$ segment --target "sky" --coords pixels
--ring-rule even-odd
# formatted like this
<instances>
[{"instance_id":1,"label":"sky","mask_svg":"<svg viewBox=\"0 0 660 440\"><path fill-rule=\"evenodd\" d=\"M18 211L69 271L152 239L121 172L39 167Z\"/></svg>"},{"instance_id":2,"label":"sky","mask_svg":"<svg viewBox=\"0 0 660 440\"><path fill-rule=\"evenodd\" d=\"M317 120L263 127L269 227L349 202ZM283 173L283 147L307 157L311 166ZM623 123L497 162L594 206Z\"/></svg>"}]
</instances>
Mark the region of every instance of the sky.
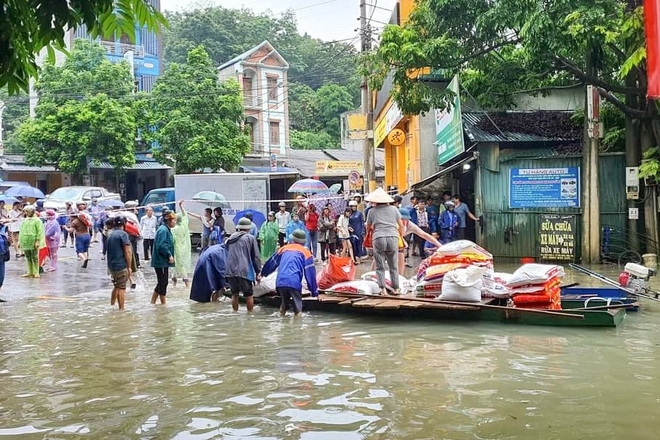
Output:
<instances>
[{"instance_id":1,"label":"sky","mask_svg":"<svg viewBox=\"0 0 660 440\"><path fill-rule=\"evenodd\" d=\"M313 37L326 41L350 40L358 36L357 30L359 26L360 0L202 0L202 4L213 4L234 9L244 7L252 10L258 13L270 10L273 15L280 14L288 9L294 9L298 22L298 29L301 34L307 33ZM396 0L366 0L368 16L373 12L371 23L378 31L383 28L383 22L388 22ZM187 0L161 0L161 10L182 11L188 9L198 2Z\"/></svg>"}]
</instances>

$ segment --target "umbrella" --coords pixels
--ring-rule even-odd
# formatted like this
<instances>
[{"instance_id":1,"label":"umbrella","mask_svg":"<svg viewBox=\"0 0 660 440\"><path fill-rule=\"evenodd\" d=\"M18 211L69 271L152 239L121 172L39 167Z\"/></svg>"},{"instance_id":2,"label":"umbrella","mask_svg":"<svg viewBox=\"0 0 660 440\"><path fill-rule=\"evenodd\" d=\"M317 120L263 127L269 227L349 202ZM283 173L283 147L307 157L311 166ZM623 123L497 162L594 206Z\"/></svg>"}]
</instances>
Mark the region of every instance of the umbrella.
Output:
<instances>
[{"instance_id":1,"label":"umbrella","mask_svg":"<svg viewBox=\"0 0 660 440\"><path fill-rule=\"evenodd\" d=\"M18 201L19 200L13 197L4 195L0 195L0 201L4 201L7 204L12 204Z\"/></svg>"},{"instance_id":2,"label":"umbrella","mask_svg":"<svg viewBox=\"0 0 660 440\"><path fill-rule=\"evenodd\" d=\"M293 193L306 193L311 194L323 192L328 190L328 187L321 181L314 179L303 179L295 182L288 190L288 192Z\"/></svg>"},{"instance_id":3,"label":"umbrella","mask_svg":"<svg viewBox=\"0 0 660 440\"><path fill-rule=\"evenodd\" d=\"M234 224L238 224L238 221L242 218L247 214L252 214L252 221L257 227L261 227L261 226L266 220L264 214L259 211L251 209L248 209L237 212L233 219Z\"/></svg>"},{"instance_id":4,"label":"umbrella","mask_svg":"<svg viewBox=\"0 0 660 440\"><path fill-rule=\"evenodd\" d=\"M201 191L192 196L193 201L205 204L210 207L220 207L224 209L229 209L231 208L230 204L223 195L212 191Z\"/></svg>"},{"instance_id":5,"label":"umbrella","mask_svg":"<svg viewBox=\"0 0 660 440\"><path fill-rule=\"evenodd\" d=\"M14 197L19 197L40 199L46 198L43 192L37 188L30 186L13 186L5 191L3 195Z\"/></svg>"},{"instance_id":6,"label":"umbrella","mask_svg":"<svg viewBox=\"0 0 660 440\"><path fill-rule=\"evenodd\" d=\"M122 208L126 205L120 200L112 199L108 199L104 200L101 200L98 204L98 206L104 207L117 208Z\"/></svg>"}]
</instances>

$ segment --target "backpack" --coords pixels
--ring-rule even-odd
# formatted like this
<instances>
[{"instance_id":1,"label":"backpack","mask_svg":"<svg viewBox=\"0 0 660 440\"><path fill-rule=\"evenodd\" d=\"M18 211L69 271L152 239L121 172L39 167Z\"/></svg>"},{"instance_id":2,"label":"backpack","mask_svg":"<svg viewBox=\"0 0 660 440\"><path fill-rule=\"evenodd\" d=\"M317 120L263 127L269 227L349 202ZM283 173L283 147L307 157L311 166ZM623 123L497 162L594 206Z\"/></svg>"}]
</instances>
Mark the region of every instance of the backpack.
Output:
<instances>
[{"instance_id":1,"label":"backpack","mask_svg":"<svg viewBox=\"0 0 660 440\"><path fill-rule=\"evenodd\" d=\"M3 227L0 231L0 262L6 262L10 260L10 249L11 245L8 237L6 233L6 227Z\"/></svg>"}]
</instances>

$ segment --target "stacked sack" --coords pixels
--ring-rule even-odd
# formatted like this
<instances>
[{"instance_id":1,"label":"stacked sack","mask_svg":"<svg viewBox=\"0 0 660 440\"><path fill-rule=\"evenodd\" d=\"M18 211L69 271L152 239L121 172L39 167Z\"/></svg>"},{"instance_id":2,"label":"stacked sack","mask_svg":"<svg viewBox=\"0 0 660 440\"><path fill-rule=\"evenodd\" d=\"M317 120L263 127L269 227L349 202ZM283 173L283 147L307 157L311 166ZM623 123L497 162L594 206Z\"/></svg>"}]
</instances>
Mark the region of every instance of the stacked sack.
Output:
<instances>
[{"instance_id":1,"label":"stacked sack","mask_svg":"<svg viewBox=\"0 0 660 440\"><path fill-rule=\"evenodd\" d=\"M554 310L561 310L561 294L560 289L561 279L565 274L563 266L538 264L533 263L523 265L512 274L506 283L515 307Z\"/></svg>"},{"instance_id":2,"label":"stacked sack","mask_svg":"<svg viewBox=\"0 0 660 440\"><path fill-rule=\"evenodd\" d=\"M428 297L435 297L441 293L443 281L446 275L455 270L462 270L474 267L484 269L478 272L484 274L493 272L493 256L486 250L474 243L468 240L458 240L441 246L436 252L421 263L418 272L416 290L417 296ZM471 275L476 272L470 271Z\"/></svg>"}]
</instances>

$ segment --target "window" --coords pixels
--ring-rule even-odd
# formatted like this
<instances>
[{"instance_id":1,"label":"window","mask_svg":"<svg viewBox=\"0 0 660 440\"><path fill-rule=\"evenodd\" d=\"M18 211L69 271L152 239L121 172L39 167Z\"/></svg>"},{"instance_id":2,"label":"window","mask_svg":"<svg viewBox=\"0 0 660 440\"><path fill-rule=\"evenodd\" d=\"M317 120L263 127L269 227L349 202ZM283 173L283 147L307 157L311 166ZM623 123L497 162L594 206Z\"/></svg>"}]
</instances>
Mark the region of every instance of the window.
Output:
<instances>
[{"instance_id":1,"label":"window","mask_svg":"<svg viewBox=\"0 0 660 440\"><path fill-rule=\"evenodd\" d=\"M280 143L280 135L279 122L271 122L269 123L270 133L270 145L272 146L279 145Z\"/></svg>"},{"instance_id":2,"label":"window","mask_svg":"<svg viewBox=\"0 0 660 440\"><path fill-rule=\"evenodd\" d=\"M274 77L268 76L267 79L267 83L268 97L269 101L277 101L278 99L278 93L277 89L278 81L278 77Z\"/></svg>"},{"instance_id":3,"label":"window","mask_svg":"<svg viewBox=\"0 0 660 440\"><path fill-rule=\"evenodd\" d=\"M250 138L250 142L252 146L253 150L256 150L255 145L254 130L254 126L253 122L246 122L245 125L247 131Z\"/></svg>"},{"instance_id":4,"label":"window","mask_svg":"<svg viewBox=\"0 0 660 440\"><path fill-rule=\"evenodd\" d=\"M253 98L252 100L253 92L253 79L250 77L243 77L243 90L244 104L249 106L253 105Z\"/></svg>"}]
</instances>

